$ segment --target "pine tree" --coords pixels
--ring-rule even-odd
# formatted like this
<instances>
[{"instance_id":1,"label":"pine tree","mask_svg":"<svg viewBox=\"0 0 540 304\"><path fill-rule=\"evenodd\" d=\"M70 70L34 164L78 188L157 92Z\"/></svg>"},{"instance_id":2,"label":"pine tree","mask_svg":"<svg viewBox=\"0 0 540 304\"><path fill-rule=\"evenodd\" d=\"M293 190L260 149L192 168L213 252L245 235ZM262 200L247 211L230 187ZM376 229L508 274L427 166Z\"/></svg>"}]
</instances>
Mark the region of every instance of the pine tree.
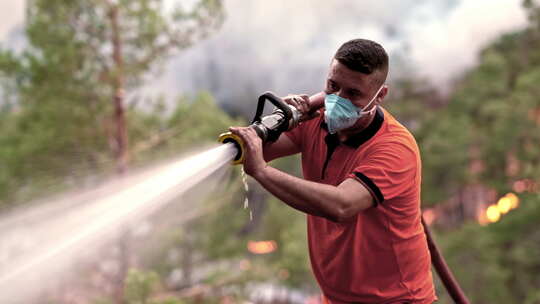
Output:
<instances>
[{"instance_id":1,"label":"pine tree","mask_svg":"<svg viewBox=\"0 0 540 304\"><path fill-rule=\"evenodd\" d=\"M114 159L116 170L123 173L129 160L128 133L126 118L126 94L134 90L172 54L188 47L212 33L221 25L225 17L221 0L202 0L197 2L188 10L178 6L172 11L165 11L162 0L93 0L83 1L61 0L29 0L27 5L26 32L29 47L19 56L8 50L0 50L0 81L5 98L2 103L2 133L0 137L0 163L2 167L0 178L0 201L11 190L25 188L25 184L47 179L52 182L57 177L95 168ZM31 197L29 192L21 196Z\"/></svg>"}]
</instances>

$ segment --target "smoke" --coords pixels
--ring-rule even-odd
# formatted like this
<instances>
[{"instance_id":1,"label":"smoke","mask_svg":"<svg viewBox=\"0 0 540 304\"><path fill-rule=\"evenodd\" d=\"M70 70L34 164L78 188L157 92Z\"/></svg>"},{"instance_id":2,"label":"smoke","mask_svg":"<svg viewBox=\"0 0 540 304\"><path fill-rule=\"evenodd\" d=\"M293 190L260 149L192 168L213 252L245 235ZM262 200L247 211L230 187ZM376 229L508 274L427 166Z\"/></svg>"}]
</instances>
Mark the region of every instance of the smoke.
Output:
<instances>
[{"instance_id":1,"label":"smoke","mask_svg":"<svg viewBox=\"0 0 540 304\"><path fill-rule=\"evenodd\" d=\"M17 0L4 0L0 2L0 42L4 42L15 28L21 24L24 17L25 7L25 1Z\"/></svg>"},{"instance_id":2,"label":"smoke","mask_svg":"<svg viewBox=\"0 0 540 304\"><path fill-rule=\"evenodd\" d=\"M406 35L414 38L410 50L410 54L415 66L419 67L420 75L432 80L435 85L444 88L451 80L476 63L479 51L504 32L509 32L525 27L527 22L526 14L520 5L521 1L513 0L477 0L473 1L463 1L443 18L425 15L426 21L416 18L407 26Z\"/></svg>"},{"instance_id":3,"label":"smoke","mask_svg":"<svg viewBox=\"0 0 540 304\"><path fill-rule=\"evenodd\" d=\"M192 94L202 89L211 91L221 103L233 111L251 116L254 106L251 105L259 93L270 90L282 95L293 93L313 93L321 90L330 60L336 49L347 40L360 37L378 41L387 49L391 58L391 79L401 76L418 76L429 80L443 91L453 79L476 62L479 51L498 35L524 27L527 21L520 0L444 0L434 1L402 0L326 1L320 0L264 1L225 0L227 18L225 24L215 35L182 52L170 60L160 75L154 77L142 92L152 95L162 94L170 100L181 94ZM22 2L15 0L3 0L0 12L10 18L0 18L0 28L6 33L6 29L18 16L8 11L22 12ZM164 0L165 6L168 10L178 3L189 7L195 1Z\"/></svg>"},{"instance_id":4,"label":"smoke","mask_svg":"<svg viewBox=\"0 0 540 304\"><path fill-rule=\"evenodd\" d=\"M427 79L443 92L453 79L476 62L479 51L500 34L521 28L526 25L526 16L518 0L484 0L472 1L446 0L436 1L394 0L380 1L374 0L353 2L344 0L330 1L319 0L273 1L254 1L230 0L226 3L227 20L224 26L216 35L184 52L172 60L164 76L152 84L152 90L165 91L170 95L195 92L200 89L210 90L220 102L233 111L251 117L257 95L269 89L281 95L292 93L314 93L322 90L328 64L336 49L347 40L360 37L378 41L387 49L391 58L391 79L409 74Z\"/></svg>"}]
</instances>

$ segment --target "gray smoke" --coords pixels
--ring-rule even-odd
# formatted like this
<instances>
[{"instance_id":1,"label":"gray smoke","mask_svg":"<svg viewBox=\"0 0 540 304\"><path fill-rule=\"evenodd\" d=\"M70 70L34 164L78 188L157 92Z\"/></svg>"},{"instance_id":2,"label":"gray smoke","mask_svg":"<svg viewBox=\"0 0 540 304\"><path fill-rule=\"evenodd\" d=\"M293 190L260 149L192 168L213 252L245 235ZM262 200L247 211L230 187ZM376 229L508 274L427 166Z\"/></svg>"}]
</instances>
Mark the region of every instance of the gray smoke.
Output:
<instances>
[{"instance_id":1,"label":"gray smoke","mask_svg":"<svg viewBox=\"0 0 540 304\"><path fill-rule=\"evenodd\" d=\"M202 89L209 90L230 110L250 117L254 111L256 97L267 89L282 95L293 93L304 93L311 94L322 90L328 64L336 49L345 41L355 38L367 38L380 42L391 55L391 79L404 76L422 77L428 79L443 91L456 76L473 65L480 49L493 39L502 33L522 27L526 24L526 17L518 0L486 0L464 1L454 0L422 1L414 0L358 1L338 0L334 1L312 0L278 1L260 1L228 0L226 4L228 18L224 26L216 35L174 58L161 78L152 84L153 90L166 91L168 96L180 93L190 93Z\"/></svg>"},{"instance_id":2,"label":"gray smoke","mask_svg":"<svg viewBox=\"0 0 540 304\"><path fill-rule=\"evenodd\" d=\"M0 3L0 42L4 42L8 37L15 27L20 26L24 17L25 5L25 1L19 0L2 0Z\"/></svg>"},{"instance_id":3,"label":"gray smoke","mask_svg":"<svg viewBox=\"0 0 540 304\"><path fill-rule=\"evenodd\" d=\"M436 1L418 0L367 0L361 1L339 0L330 1L316 0L273 1L253 0L225 0L227 15L226 23L215 35L174 57L168 62L160 75L154 76L144 89L145 94L162 94L172 102L179 94L194 94L201 89L211 91L225 107L234 112L251 116L254 110L254 103L257 95L269 89L281 95L292 93L315 93L322 89L327 67L334 52L344 42L353 38L366 38L380 42L389 52L391 59L391 80L401 76L426 78L443 91L455 77L473 65L481 48L502 33L522 28L526 23L526 17L521 7L521 0L440 0ZM15 23L13 19L15 15L6 11L23 12L21 0L2 0L0 4L0 40ZM169 8L178 3L189 6L195 0L164 0ZM16 41L12 34L11 41Z\"/></svg>"}]
</instances>

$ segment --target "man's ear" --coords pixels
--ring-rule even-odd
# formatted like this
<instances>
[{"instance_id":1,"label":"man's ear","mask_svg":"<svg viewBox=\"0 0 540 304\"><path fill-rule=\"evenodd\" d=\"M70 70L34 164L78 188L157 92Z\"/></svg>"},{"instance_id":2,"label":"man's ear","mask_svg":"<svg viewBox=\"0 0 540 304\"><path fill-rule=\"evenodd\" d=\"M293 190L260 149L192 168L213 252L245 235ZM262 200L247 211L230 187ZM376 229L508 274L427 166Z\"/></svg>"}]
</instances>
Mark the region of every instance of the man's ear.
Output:
<instances>
[{"instance_id":1,"label":"man's ear","mask_svg":"<svg viewBox=\"0 0 540 304\"><path fill-rule=\"evenodd\" d=\"M376 101L378 105L382 103L386 96L387 96L389 89L387 84L384 84L383 87L376 98Z\"/></svg>"}]
</instances>

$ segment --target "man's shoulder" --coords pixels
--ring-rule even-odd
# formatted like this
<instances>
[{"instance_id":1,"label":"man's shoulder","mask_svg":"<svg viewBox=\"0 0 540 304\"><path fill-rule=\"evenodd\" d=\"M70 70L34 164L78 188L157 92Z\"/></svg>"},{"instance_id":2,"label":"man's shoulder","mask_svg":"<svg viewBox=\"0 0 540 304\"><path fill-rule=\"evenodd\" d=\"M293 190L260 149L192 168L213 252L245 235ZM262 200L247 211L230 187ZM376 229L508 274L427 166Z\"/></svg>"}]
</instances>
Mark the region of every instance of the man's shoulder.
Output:
<instances>
[{"instance_id":1,"label":"man's shoulder","mask_svg":"<svg viewBox=\"0 0 540 304\"><path fill-rule=\"evenodd\" d=\"M313 133L317 130L322 128L322 124L324 123L324 115L322 112L320 115L314 118L307 121L301 122L299 126L296 128L303 132L308 132L313 135Z\"/></svg>"},{"instance_id":2,"label":"man's shoulder","mask_svg":"<svg viewBox=\"0 0 540 304\"><path fill-rule=\"evenodd\" d=\"M302 147L304 143L308 143L316 137L320 132L317 130L321 129L321 125L323 121L321 115L310 120L302 122L295 128L284 133L299 147Z\"/></svg>"},{"instance_id":3,"label":"man's shoulder","mask_svg":"<svg viewBox=\"0 0 540 304\"><path fill-rule=\"evenodd\" d=\"M387 110L381 107L383 111L384 115L384 124L382 129L378 137L378 143L380 144L384 143L389 144L400 144L408 146L416 150L418 149L416 139L407 127L400 122Z\"/></svg>"}]
</instances>

